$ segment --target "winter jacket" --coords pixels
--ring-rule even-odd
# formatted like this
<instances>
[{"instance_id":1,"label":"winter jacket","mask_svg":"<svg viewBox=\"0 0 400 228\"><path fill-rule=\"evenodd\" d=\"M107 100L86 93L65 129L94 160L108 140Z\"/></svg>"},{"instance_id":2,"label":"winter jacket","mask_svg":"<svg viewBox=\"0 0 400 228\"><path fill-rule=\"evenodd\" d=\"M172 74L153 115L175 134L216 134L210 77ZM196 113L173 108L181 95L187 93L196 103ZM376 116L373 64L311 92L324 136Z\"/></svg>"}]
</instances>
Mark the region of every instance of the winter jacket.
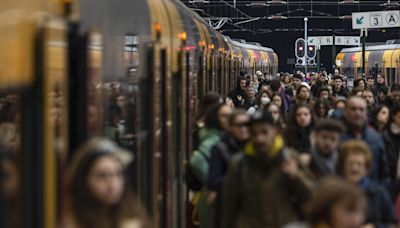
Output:
<instances>
[{"instance_id":1,"label":"winter jacket","mask_svg":"<svg viewBox=\"0 0 400 228\"><path fill-rule=\"evenodd\" d=\"M246 97L246 93L239 87L237 87L228 94L228 97L231 98L236 108L238 108L242 107ZM240 100L238 99L241 98Z\"/></svg>"},{"instance_id":2,"label":"winter jacket","mask_svg":"<svg viewBox=\"0 0 400 228\"><path fill-rule=\"evenodd\" d=\"M361 182L359 186L365 193L367 197L368 201L368 208L366 224L370 223L374 224L376 228L384 228L389 227L390 224L397 224L397 221L393 205L389 194L385 188L376 182L371 180L368 178L364 178Z\"/></svg>"},{"instance_id":3,"label":"winter jacket","mask_svg":"<svg viewBox=\"0 0 400 228\"><path fill-rule=\"evenodd\" d=\"M200 143L198 151L194 152L190 160L190 165L194 175L201 181L204 187L203 188L200 200L198 206L198 215L200 223L200 228L209 228L213 226L214 222L215 204L207 204L206 200L209 194L207 186L209 167L209 162L204 158L203 154L209 158L211 157L211 150L214 145L220 141L221 135L220 131L213 129L208 129L204 128L200 130Z\"/></svg>"},{"instance_id":4,"label":"winter jacket","mask_svg":"<svg viewBox=\"0 0 400 228\"><path fill-rule=\"evenodd\" d=\"M397 179L398 159L399 159L400 147L400 133L398 132L395 133L392 129L394 124L392 122L388 127L383 133L382 136L385 143L386 149L388 153L388 158L390 166L390 173L392 180L393 180Z\"/></svg>"},{"instance_id":5,"label":"winter jacket","mask_svg":"<svg viewBox=\"0 0 400 228\"><path fill-rule=\"evenodd\" d=\"M339 97L346 97L346 98L348 97L350 93L347 89L342 86L339 91L337 91L334 89L333 88L332 95L332 96Z\"/></svg>"},{"instance_id":6,"label":"winter jacket","mask_svg":"<svg viewBox=\"0 0 400 228\"><path fill-rule=\"evenodd\" d=\"M375 131L370 127L366 124L363 131L362 140L369 145L372 153L372 165L371 170L369 176L371 179L376 181L388 188L390 187L390 183L391 179L390 177L388 155L385 146L382 139L381 135ZM349 140L356 139L356 137L351 129L347 129L347 130L341 137L341 142L345 142ZM344 125L348 127L348 125L343 117Z\"/></svg>"},{"instance_id":7,"label":"winter jacket","mask_svg":"<svg viewBox=\"0 0 400 228\"><path fill-rule=\"evenodd\" d=\"M269 151L268 155L260 154L254 151L252 144L247 144L244 153L237 154L233 159L224 184L223 205L222 228L273 228L282 227L289 222L296 221L299 217L299 212L304 204L311 195L313 184L304 172L300 171L298 176L293 178L286 176L281 170L281 166L286 156L294 156L292 150L282 147Z\"/></svg>"},{"instance_id":8,"label":"winter jacket","mask_svg":"<svg viewBox=\"0 0 400 228\"><path fill-rule=\"evenodd\" d=\"M310 135L313 127L311 126L304 128L299 127L295 126L290 127L290 126L285 129L284 135L286 143L287 146L292 148L301 153L309 153L311 148Z\"/></svg>"}]
</instances>

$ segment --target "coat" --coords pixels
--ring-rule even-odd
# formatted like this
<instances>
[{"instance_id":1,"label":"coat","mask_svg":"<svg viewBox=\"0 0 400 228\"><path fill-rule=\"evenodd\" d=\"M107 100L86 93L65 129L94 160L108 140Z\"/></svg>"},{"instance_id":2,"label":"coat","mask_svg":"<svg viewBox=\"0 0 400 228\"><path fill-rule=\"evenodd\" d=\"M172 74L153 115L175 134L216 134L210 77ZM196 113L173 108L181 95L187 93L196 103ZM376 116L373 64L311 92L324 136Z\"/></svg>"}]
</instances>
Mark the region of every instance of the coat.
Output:
<instances>
[{"instance_id":1,"label":"coat","mask_svg":"<svg viewBox=\"0 0 400 228\"><path fill-rule=\"evenodd\" d=\"M209 163L203 155L207 156L210 160L211 155L211 151L212 147L220 141L221 135L220 131L213 129L209 129L203 128L199 134L200 138L200 143L198 151L194 152L190 160L190 165L194 175L200 180L203 185L202 193L199 201L198 208L198 216L200 223L200 228L208 228L212 227L214 223L214 219L215 207L214 203L210 204L206 202L208 197L209 193L207 186L209 167Z\"/></svg>"},{"instance_id":2,"label":"coat","mask_svg":"<svg viewBox=\"0 0 400 228\"><path fill-rule=\"evenodd\" d=\"M311 194L312 185L310 181L303 172L299 172L298 178L291 178L285 175L281 170L281 166L286 156L293 156L293 152L286 148L280 148L278 153L270 158L264 155L259 155L251 151L252 145L246 146L245 152L237 155L233 158L231 166L224 183L224 188L222 198L223 202L222 221L222 228L273 228L282 227L289 222L296 221L299 217L299 212L304 203L308 200Z\"/></svg>"}]
</instances>

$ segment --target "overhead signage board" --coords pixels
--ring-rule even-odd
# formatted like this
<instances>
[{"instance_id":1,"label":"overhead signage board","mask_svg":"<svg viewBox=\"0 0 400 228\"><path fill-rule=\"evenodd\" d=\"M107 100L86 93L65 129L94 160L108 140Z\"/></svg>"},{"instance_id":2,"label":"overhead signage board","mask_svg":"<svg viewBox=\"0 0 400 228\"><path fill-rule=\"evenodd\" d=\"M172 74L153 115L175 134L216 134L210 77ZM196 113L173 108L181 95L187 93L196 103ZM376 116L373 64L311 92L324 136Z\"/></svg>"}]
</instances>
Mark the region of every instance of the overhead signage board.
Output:
<instances>
[{"instance_id":1,"label":"overhead signage board","mask_svg":"<svg viewBox=\"0 0 400 228\"><path fill-rule=\"evenodd\" d=\"M360 37L352 36L335 36L335 45L350 46L359 46L360 44Z\"/></svg>"},{"instance_id":2,"label":"overhead signage board","mask_svg":"<svg viewBox=\"0 0 400 228\"><path fill-rule=\"evenodd\" d=\"M400 11L396 10L398 11L380 11L364 12L360 12L352 13L352 25L353 29L379 28L383 28L400 27Z\"/></svg>"},{"instance_id":3,"label":"overhead signage board","mask_svg":"<svg viewBox=\"0 0 400 228\"><path fill-rule=\"evenodd\" d=\"M317 45L322 46L333 45L333 37L331 36L311 36L307 38L308 42L308 45Z\"/></svg>"}]
</instances>

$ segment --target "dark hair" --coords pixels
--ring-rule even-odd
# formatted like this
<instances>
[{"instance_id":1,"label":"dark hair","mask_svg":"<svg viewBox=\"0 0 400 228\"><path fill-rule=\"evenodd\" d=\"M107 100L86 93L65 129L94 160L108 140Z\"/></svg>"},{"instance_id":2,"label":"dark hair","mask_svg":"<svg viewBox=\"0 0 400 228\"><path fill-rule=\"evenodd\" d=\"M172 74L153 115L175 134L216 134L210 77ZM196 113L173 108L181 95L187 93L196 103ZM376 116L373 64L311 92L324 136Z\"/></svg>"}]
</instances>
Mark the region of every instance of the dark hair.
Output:
<instances>
[{"instance_id":1,"label":"dark hair","mask_svg":"<svg viewBox=\"0 0 400 228\"><path fill-rule=\"evenodd\" d=\"M323 86L318 90L317 94L317 98L320 98L320 95L322 91L327 91L330 97L331 93L330 95L330 90L327 86Z\"/></svg>"},{"instance_id":2,"label":"dark hair","mask_svg":"<svg viewBox=\"0 0 400 228\"><path fill-rule=\"evenodd\" d=\"M363 92L364 91L358 88L354 87L350 93L350 97L355 96L357 96L355 95L359 92Z\"/></svg>"},{"instance_id":3,"label":"dark hair","mask_svg":"<svg viewBox=\"0 0 400 228\"><path fill-rule=\"evenodd\" d=\"M309 105L305 104L297 104L294 109L290 117L289 124L289 126L294 127L298 127L297 120L297 111L301 108L307 108L310 112L311 117L311 121L310 126L313 126L315 122L315 119L314 114L312 109Z\"/></svg>"},{"instance_id":4,"label":"dark hair","mask_svg":"<svg viewBox=\"0 0 400 228\"><path fill-rule=\"evenodd\" d=\"M257 110L251 117L249 124L249 126L252 126L256 124L264 123L268 124L272 126L278 127L278 123L276 123L272 115L269 111L262 109L261 110Z\"/></svg>"},{"instance_id":5,"label":"dark hair","mask_svg":"<svg viewBox=\"0 0 400 228\"><path fill-rule=\"evenodd\" d=\"M367 88L362 92L369 92L373 94L374 95L374 93L372 89L368 88ZM376 97L374 97L374 98L375 98Z\"/></svg>"},{"instance_id":6,"label":"dark hair","mask_svg":"<svg viewBox=\"0 0 400 228\"><path fill-rule=\"evenodd\" d=\"M390 91L392 92L395 91L400 91L400 84L393 84L391 87Z\"/></svg>"},{"instance_id":7,"label":"dark hair","mask_svg":"<svg viewBox=\"0 0 400 228\"><path fill-rule=\"evenodd\" d=\"M203 117L206 113L209 108L221 102L221 98L220 94L213 92L208 92L201 100L199 105L197 117L197 120Z\"/></svg>"},{"instance_id":8,"label":"dark hair","mask_svg":"<svg viewBox=\"0 0 400 228\"><path fill-rule=\"evenodd\" d=\"M222 104L216 104L207 110L204 121L205 127L209 128L210 129L216 129L220 130L222 129L221 122L220 124L218 113L220 109L224 106L226 105Z\"/></svg>"},{"instance_id":9,"label":"dark hair","mask_svg":"<svg viewBox=\"0 0 400 228\"><path fill-rule=\"evenodd\" d=\"M390 121L392 122L394 120L394 116L398 113L400 112L400 105L397 104L393 106L390 110Z\"/></svg>"},{"instance_id":10,"label":"dark hair","mask_svg":"<svg viewBox=\"0 0 400 228\"><path fill-rule=\"evenodd\" d=\"M132 193L125 172L125 185L121 200L111 207L110 213L108 218L98 217L98 209L100 204L96 198L92 195L88 182L88 176L96 161L102 157L107 156L119 160L122 167L123 165L122 161L116 153L121 153L123 152L118 152L119 148L105 140L101 141L96 141L92 140L82 146L77 154L76 154L70 167L68 186L69 208L73 218L80 227L99 227L107 218L114 227L118 227L120 222L124 219L129 218L142 217L138 214L142 211L135 207L135 201Z\"/></svg>"},{"instance_id":11,"label":"dark hair","mask_svg":"<svg viewBox=\"0 0 400 228\"><path fill-rule=\"evenodd\" d=\"M307 219L311 226L315 228L318 223L324 222L330 225L332 217L332 211L334 206L338 203L344 202L350 209L354 210L360 205L363 207L365 214L367 210L367 200L363 192L356 186L339 177L332 176L326 178L322 180L318 190L314 192L314 195L307 207Z\"/></svg>"},{"instance_id":12,"label":"dark hair","mask_svg":"<svg viewBox=\"0 0 400 228\"><path fill-rule=\"evenodd\" d=\"M366 79L369 80L373 80L375 79L371 76L370 76Z\"/></svg>"},{"instance_id":13,"label":"dark hair","mask_svg":"<svg viewBox=\"0 0 400 228\"><path fill-rule=\"evenodd\" d=\"M240 88L240 82L243 80L247 80L243 77L245 76L239 76L237 79L236 83L236 87L239 88Z\"/></svg>"},{"instance_id":14,"label":"dark hair","mask_svg":"<svg viewBox=\"0 0 400 228\"><path fill-rule=\"evenodd\" d=\"M309 88L310 87L305 86L307 85L300 84L302 85L299 85L296 91L296 96L298 96L299 95L302 88L305 88L311 92Z\"/></svg>"},{"instance_id":15,"label":"dark hair","mask_svg":"<svg viewBox=\"0 0 400 228\"><path fill-rule=\"evenodd\" d=\"M273 99L276 95L277 96L281 99L281 103L282 103L280 107L279 107L283 115L284 112L285 114L285 109L284 105L283 100L280 94L276 93L273 93L270 97L270 101L271 99L270 103L274 102L273 101Z\"/></svg>"},{"instance_id":16,"label":"dark hair","mask_svg":"<svg viewBox=\"0 0 400 228\"><path fill-rule=\"evenodd\" d=\"M370 123L375 130L380 131L384 129L387 126L383 126L383 129L380 129L380 127L377 118L378 114L380 113L383 108L387 108L389 111L390 112L389 108L385 105L379 105L372 109L371 115L370 118ZM399 110L400 112L400 109Z\"/></svg>"},{"instance_id":17,"label":"dark hair","mask_svg":"<svg viewBox=\"0 0 400 228\"><path fill-rule=\"evenodd\" d=\"M320 118L324 118L328 117L328 112L331 107L330 108L330 104L328 100L318 98L315 103L314 106L314 112L315 116L319 117ZM325 108L325 111L324 116L320 116L319 112L319 108L322 104Z\"/></svg>"},{"instance_id":18,"label":"dark hair","mask_svg":"<svg viewBox=\"0 0 400 228\"><path fill-rule=\"evenodd\" d=\"M332 119L325 119L317 122L314 129L315 132L318 133L322 131L336 132L337 133L342 134L345 132L345 128L343 124L340 121Z\"/></svg>"},{"instance_id":19,"label":"dark hair","mask_svg":"<svg viewBox=\"0 0 400 228\"><path fill-rule=\"evenodd\" d=\"M366 81L362 78L358 78L360 79L356 79L354 82L354 87L358 87L360 82L363 81L364 83L364 87L366 87Z\"/></svg>"},{"instance_id":20,"label":"dark hair","mask_svg":"<svg viewBox=\"0 0 400 228\"><path fill-rule=\"evenodd\" d=\"M388 87L384 86L381 86L378 91L378 94L382 92L382 94L383 92L385 96L388 95L389 91Z\"/></svg>"},{"instance_id":21,"label":"dark hair","mask_svg":"<svg viewBox=\"0 0 400 228\"><path fill-rule=\"evenodd\" d=\"M273 92L278 92L281 86L281 81L279 79L275 79L270 82L270 87Z\"/></svg>"},{"instance_id":22,"label":"dark hair","mask_svg":"<svg viewBox=\"0 0 400 228\"><path fill-rule=\"evenodd\" d=\"M334 76L333 78L334 82L336 79L340 79L343 83L343 78L341 76L337 75L338 76Z\"/></svg>"}]
</instances>

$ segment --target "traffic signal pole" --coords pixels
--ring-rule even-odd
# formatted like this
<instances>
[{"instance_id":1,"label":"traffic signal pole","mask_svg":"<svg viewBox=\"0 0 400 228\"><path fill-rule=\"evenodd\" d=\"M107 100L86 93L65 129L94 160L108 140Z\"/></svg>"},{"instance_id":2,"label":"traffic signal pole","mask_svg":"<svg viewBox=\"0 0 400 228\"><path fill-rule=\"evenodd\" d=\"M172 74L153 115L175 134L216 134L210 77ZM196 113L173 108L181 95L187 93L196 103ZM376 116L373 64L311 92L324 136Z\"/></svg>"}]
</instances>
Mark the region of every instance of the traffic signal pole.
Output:
<instances>
[{"instance_id":1,"label":"traffic signal pole","mask_svg":"<svg viewBox=\"0 0 400 228\"><path fill-rule=\"evenodd\" d=\"M365 51L366 35L366 29L361 29L361 33L362 45L362 76L365 77L366 70L365 55Z\"/></svg>"},{"instance_id":2,"label":"traffic signal pole","mask_svg":"<svg viewBox=\"0 0 400 228\"><path fill-rule=\"evenodd\" d=\"M305 56L305 75L307 75L307 63L308 59L307 54L308 47L307 26L308 19L306 16L304 19L304 32L305 48L306 53Z\"/></svg>"}]
</instances>

